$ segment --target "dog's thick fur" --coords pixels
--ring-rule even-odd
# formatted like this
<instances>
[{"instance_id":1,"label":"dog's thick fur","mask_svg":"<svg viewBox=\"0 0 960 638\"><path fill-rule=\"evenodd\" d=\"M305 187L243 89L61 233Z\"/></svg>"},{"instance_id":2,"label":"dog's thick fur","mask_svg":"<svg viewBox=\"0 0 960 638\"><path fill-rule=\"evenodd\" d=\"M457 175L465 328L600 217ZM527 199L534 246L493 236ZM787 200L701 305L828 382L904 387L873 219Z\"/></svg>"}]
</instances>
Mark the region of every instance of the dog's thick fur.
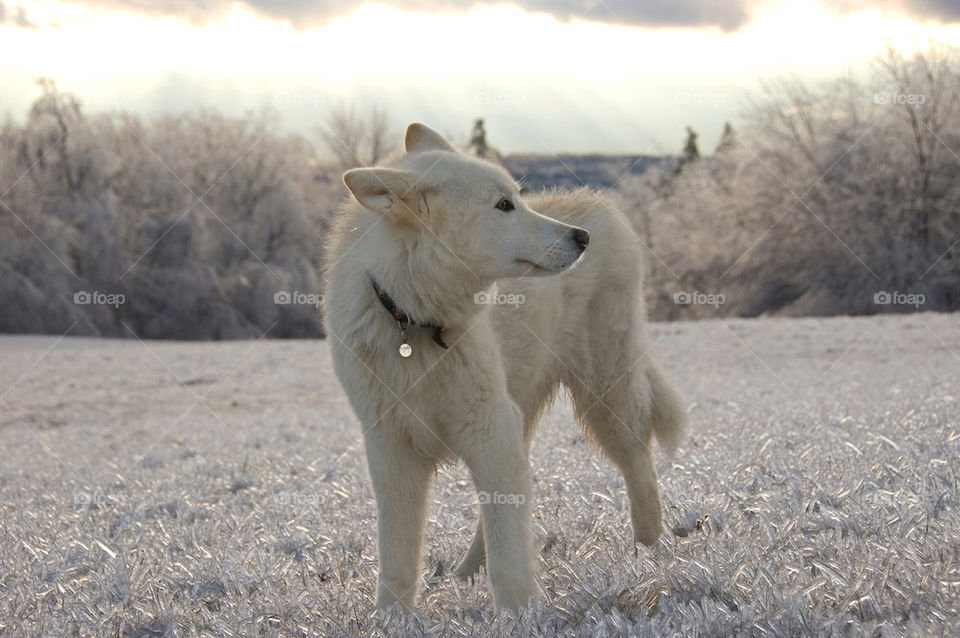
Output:
<instances>
[{"instance_id":1,"label":"dog's thick fur","mask_svg":"<svg viewBox=\"0 0 960 638\"><path fill-rule=\"evenodd\" d=\"M637 239L622 216L602 198L587 190L547 193L521 199L516 183L501 168L457 152L443 137L423 125L411 124L406 133L406 152L385 168L354 169L343 177L354 198L338 216L327 252L325 317L335 369L361 422L378 511L380 569L377 606L414 606L429 483L439 461L464 459L480 496L481 521L472 544L456 574L469 577L486 561L497 609L521 607L535 594L528 447L538 417L562 384L568 388L586 433L622 471L630 501L634 539L654 544L661 530L661 507L651 451L652 435L670 452L680 444L686 423L683 405L647 352L641 259ZM411 325L404 336L414 351L409 358L400 357L401 328L374 293L371 278L417 323L441 325L448 350L434 342L431 329ZM491 294L508 304L478 303Z\"/></svg>"}]
</instances>

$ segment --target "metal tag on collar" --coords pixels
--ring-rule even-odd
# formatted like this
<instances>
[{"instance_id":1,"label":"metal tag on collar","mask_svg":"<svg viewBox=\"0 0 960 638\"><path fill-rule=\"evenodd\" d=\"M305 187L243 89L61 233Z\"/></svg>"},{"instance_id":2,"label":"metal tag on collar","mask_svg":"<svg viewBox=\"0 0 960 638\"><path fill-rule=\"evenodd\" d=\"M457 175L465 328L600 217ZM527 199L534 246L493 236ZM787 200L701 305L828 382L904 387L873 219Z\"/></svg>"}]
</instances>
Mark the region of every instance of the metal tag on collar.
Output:
<instances>
[{"instance_id":1,"label":"metal tag on collar","mask_svg":"<svg viewBox=\"0 0 960 638\"><path fill-rule=\"evenodd\" d=\"M404 358L409 358L412 354L413 350L406 338L406 329L401 321L398 320L398 326L400 327L401 335L401 343L398 349L400 356Z\"/></svg>"}]
</instances>

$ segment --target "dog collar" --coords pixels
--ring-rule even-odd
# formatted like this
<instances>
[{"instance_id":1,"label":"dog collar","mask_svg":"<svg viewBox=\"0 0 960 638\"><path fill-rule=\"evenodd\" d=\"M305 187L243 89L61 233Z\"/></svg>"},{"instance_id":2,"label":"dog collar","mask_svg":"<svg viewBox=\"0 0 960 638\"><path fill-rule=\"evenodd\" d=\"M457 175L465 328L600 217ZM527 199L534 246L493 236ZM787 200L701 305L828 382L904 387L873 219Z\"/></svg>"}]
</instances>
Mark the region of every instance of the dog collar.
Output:
<instances>
[{"instance_id":1,"label":"dog collar","mask_svg":"<svg viewBox=\"0 0 960 638\"><path fill-rule=\"evenodd\" d=\"M444 342L442 334L444 329L441 325L430 323L420 323L413 321L407 313L401 309L387 292L381 288L372 275L368 275L376 295L383 306L397 322L401 333L401 343L398 349L399 353L405 358L412 356L412 349L406 339L406 330L410 325L432 329L432 340L443 349L448 349L448 345Z\"/></svg>"}]
</instances>

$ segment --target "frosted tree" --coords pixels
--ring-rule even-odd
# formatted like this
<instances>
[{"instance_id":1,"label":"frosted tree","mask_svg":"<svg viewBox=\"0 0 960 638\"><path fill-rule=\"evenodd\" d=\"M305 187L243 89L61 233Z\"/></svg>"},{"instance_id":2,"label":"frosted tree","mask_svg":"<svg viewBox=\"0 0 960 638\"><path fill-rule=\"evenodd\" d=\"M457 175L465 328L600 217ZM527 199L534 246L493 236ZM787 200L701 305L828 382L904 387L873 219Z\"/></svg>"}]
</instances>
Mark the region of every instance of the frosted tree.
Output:
<instances>
[{"instance_id":1,"label":"frosted tree","mask_svg":"<svg viewBox=\"0 0 960 638\"><path fill-rule=\"evenodd\" d=\"M960 179L960 67L956 53L937 46L910 57L891 51L877 60L876 72L864 81L847 75L813 85L791 76L764 81L761 94L752 98L736 131L727 128L714 156L693 162L681 157L683 172L672 177L660 196L651 184L643 188L625 179L620 193L643 204L643 212L634 216L656 250L650 276L661 279L649 288L659 291L680 285L725 292L729 303L722 311L733 314L786 313L794 315L906 311L914 308L874 304L873 293L880 290L920 293L926 298L924 309L957 309L960 305L956 283L960 278L957 239L960 235ZM648 298L654 316L680 316L667 295ZM700 309L688 309L683 316L696 316Z\"/></svg>"},{"instance_id":2,"label":"frosted tree","mask_svg":"<svg viewBox=\"0 0 960 638\"><path fill-rule=\"evenodd\" d=\"M269 113L232 118L208 110L145 121L126 113L86 116L79 99L43 79L40 95L22 124L8 119L0 128L0 192L5 192L0 217L0 332L63 332L73 324L72 334L130 335L127 325L140 337L202 339L261 336L272 325L271 336L318 336L322 331L316 308L311 305L275 304L274 292L285 290L318 296L322 235L342 193L339 184L318 178L317 158L303 137L279 135ZM122 293L127 301L115 307L74 302L76 292Z\"/></svg>"},{"instance_id":3,"label":"frosted tree","mask_svg":"<svg viewBox=\"0 0 960 638\"><path fill-rule=\"evenodd\" d=\"M354 105L347 106L342 103L332 109L319 131L320 137L329 153L335 158L339 169L344 170L360 166L375 165L394 149L395 137L387 113L377 105L373 105L366 114L361 114Z\"/></svg>"}]
</instances>

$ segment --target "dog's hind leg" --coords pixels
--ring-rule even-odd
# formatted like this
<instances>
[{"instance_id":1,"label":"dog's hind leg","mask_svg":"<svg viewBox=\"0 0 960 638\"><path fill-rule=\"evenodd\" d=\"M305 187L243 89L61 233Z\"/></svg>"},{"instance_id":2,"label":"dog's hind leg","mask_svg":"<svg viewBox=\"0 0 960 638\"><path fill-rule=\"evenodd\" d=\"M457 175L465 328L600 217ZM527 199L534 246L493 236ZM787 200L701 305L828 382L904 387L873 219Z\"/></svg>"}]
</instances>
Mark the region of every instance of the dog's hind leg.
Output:
<instances>
[{"instance_id":1,"label":"dog's hind leg","mask_svg":"<svg viewBox=\"0 0 960 638\"><path fill-rule=\"evenodd\" d=\"M626 348L607 339L590 340L589 369L578 371L581 376L568 378L567 384L573 395L577 416L584 426L587 434L620 469L624 477L631 506L631 517L635 541L650 545L656 542L661 531L661 506L651 446L654 434L667 452L673 452L683 438L686 420L683 403L640 344L628 343ZM590 379L589 387L583 379Z\"/></svg>"},{"instance_id":2,"label":"dog's hind leg","mask_svg":"<svg viewBox=\"0 0 960 638\"><path fill-rule=\"evenodd\" d=\"M573 381L570 385L578 418L585 428L587 437L597 443L606 456L620 469L625 481L631 508L631 517L635 541L650 545L656 543L661 531L661 506L655 470L650 446L652 442L650 429L643 421L642 398L624 390L618 390L616 386L633 387L629 373L626 378L614 384L607 393L586 387L581 381Z\"/></svg>"},{"instance_id":3,"label":"dog's hind leg","mask_svg":"<svg viewBox=\"0 0 960 638\"><path fill-rule=\"evenodd\" d=\"M378 512L378 532L379 574L376 604L378 608L387 608L398 602L408 609L413 609L415 599L429 485L435 470L435 464L415 450L408 440L385 424L379 424L365 432L368 464L375 494Z\"/></svg>"},{"instance_id":4,"label":"dog's hind leg","mask_svg":"<svg viewBox=\"0 0 960 638\"><path fill-rule=\"evenodd\" d=\"M631 517L635 541L650 545L656 542L661 531L662 512L651 446L654 435L666 451L673 452L683 438L687 414L683 402L663 376L651 358L642 328L645 312L638 283L641 278L639 261L634 261L632 274L609 280L606 286L596 291L589 304L587 338L571 346L565 365L564 381L573 396L576 415L584 427L588 439L594 441L623 474L631 507Z\"/></svg>"}]
</instances>

